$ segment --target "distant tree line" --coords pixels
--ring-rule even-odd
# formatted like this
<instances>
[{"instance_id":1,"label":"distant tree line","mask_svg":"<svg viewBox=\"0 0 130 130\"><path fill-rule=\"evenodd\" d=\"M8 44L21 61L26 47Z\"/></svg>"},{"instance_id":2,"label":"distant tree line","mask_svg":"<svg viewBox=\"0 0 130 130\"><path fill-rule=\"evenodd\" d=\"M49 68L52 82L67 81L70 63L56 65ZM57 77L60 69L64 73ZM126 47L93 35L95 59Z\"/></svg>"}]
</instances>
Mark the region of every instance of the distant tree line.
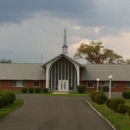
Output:
<instances>
[{"instance_id":1,"label":"distant tree line","mask_svg":"<svg viewBox=\"0 0 130 130\"><path fill-rule=\"evenodd\" d=\"M3 59L1 61L0 59L0 63L12 63L12 60L8 59L10 60Z\"/></svg>"}]
</instances>

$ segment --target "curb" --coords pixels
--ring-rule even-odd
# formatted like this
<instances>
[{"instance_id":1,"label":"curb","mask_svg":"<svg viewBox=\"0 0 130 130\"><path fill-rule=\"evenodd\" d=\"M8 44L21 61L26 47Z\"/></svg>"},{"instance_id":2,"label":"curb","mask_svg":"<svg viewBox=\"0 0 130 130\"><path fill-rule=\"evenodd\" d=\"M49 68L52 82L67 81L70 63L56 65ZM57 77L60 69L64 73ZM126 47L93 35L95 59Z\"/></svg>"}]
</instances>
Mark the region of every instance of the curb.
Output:
<instances>
[{"instance_id":1,"label":"curb","mask_svg":"<svg viewBox=\"0 0 130 130\"><path fill-rule=\"evenodd\" d=\"M104 119L105 119L105 121L114 129L112 130L116 130L116 128L103 116L90 104L86 99L85 102L89 104L89 105L98 115Z\"/></svg>"},{"instance_id":2,"label":"curb","mask_svg":"<svg viewBox=\"0 0 130 130\"><path fill-rule=\"evenodd\" d=\"M0 119L4 119L5 118L17 110L21 108L26 105L26 101L24 100L23 99L24 103L24 104L18 108L14 110L7 115Z\"/></svg>"}]
</instances>

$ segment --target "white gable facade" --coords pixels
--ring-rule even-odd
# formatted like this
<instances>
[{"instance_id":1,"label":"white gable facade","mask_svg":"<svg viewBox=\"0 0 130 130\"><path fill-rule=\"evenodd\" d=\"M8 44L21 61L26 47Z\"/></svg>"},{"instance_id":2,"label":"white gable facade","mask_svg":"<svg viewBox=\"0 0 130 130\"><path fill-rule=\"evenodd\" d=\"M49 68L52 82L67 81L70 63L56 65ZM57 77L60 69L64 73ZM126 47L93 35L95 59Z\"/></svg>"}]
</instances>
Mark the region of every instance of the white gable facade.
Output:
<instances>
[{"instance_id":1,"label":"white gable facade","mask_svg":"<svg viewBox=\"0 0 130 130\"><path fill-rule=\"evenodd\" d=\"M76 86L80 84L80 70L81 66L83 69L83 66L72 59L65 54L62 54L60 55L46 63L41 66L46 69L46 88L47 88L52 91L69 91L73 88L74 89L76 89Z\"/></svg>"}]
</instances>

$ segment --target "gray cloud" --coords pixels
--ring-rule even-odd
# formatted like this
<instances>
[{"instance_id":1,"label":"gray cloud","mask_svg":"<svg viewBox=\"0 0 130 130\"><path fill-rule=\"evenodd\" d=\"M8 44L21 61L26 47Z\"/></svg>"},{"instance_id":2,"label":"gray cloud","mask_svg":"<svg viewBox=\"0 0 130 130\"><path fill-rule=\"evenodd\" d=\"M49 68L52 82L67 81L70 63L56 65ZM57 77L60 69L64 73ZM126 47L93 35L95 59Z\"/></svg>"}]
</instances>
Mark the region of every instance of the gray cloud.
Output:
<instances>
[{"instance_id":1,"label":"gray cloud","mask_svg":"<svg viewBox=\"0 0 130 130\"><path fill-rule=\"evenodd\" d=\"M62 18L73 19L77 20L82 26L98 26L102 27L106 26L121 27L119 28L129 27L130 20L129 15L130 17L130 8L129 10L130 1L128 0L123 1L115 0L104 1L104 0L78 0L67 0L63 1L59 0L21 0L22 1L16 0L8 0L4 1L2 0L0 3L0 21L1 23L6 22L11 22L9 21L15 22L19 22L19 20L23 18L32 17L32 13L36 11L44 10L45 11L49 11L51 15Z\"/></svg>"}]
</instances>

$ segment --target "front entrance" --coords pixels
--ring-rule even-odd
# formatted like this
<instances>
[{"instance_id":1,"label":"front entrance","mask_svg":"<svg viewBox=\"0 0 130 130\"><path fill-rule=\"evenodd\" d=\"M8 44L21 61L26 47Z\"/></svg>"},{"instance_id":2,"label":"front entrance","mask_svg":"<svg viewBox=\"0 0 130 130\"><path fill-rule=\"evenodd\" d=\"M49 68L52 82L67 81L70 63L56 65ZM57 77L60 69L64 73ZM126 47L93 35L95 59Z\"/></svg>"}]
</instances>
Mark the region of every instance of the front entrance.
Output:
<instances>
[{"instance_id":1,"label":"front entrance","mask_svg":"<svg viewBox=\"0 0 130 130\"><path fill-rule=\"evenodd\" d=\"M69 91L68 86L68 80L59 80L58 83L58 91Z\"/></svg>"}]
</instances>

